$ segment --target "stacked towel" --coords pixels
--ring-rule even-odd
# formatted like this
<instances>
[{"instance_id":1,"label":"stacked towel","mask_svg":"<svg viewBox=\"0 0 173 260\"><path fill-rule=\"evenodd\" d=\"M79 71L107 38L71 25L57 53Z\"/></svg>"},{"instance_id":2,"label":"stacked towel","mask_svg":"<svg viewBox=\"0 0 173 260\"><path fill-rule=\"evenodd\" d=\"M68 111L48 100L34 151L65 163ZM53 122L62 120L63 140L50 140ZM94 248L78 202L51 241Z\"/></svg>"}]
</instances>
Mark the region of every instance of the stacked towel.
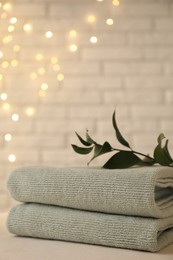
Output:
<instances>
[{"instance_id":1,"label":"stacked towel","mask_svg":"<svg viewBox=\"0 0 173 260\"><path fill-rule=\"evenodd\" d=\"M173 242L173 170L169 167L146 167L116 170L108 170L100 168L65 168L43 167L25 167L16 170L11 174L8 183L8 187L13 198L24 203L17 206L10 211L7 223L9 231L17 235L78 242L133 249L143 250L155 252Z\"/></svg>"}]
</instances>

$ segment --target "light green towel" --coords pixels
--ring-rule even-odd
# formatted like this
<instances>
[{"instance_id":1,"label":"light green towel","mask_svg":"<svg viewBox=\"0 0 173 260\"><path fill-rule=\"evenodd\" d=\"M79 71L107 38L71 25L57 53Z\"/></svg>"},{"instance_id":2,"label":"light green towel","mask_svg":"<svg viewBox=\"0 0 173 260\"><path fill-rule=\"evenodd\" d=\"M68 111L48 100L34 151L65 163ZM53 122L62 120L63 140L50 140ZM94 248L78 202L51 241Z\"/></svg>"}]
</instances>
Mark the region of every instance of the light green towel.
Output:
<instances>
[{"instance_id":1,"label":"light green towel","mask_svg":"<svg viewBox=\"0 0 173 260\"><path fill-rule=\"evenodd\" d=\"M173 217L164 219L159 219L139 217L126 216L109 214L94 212L79 210L39 204L30 203L28 204L22 204L17 206L11 210L8 219L7 226L10 232L20 236L38 237L39 238L52 239L102 245L108 246L142 250L155 252L165 247L173 242Z\"/></svg>"},{"instance_id":2,"label":"light green towel","mask_svg":"<svg viewBox=\"0 0 173 260\"><path fill-rule=\"evenodd\" d=\"M117 214L145 216L161 218L173 216L173 169L169 167L146 167L115 170L108 170L100 168L65 168L43 167L26 167L15 170L10 176L8 182L8 187L11 193L12 197L21 202L32 202L56 205L66 207Z\"/></svg>"}]
</instances>

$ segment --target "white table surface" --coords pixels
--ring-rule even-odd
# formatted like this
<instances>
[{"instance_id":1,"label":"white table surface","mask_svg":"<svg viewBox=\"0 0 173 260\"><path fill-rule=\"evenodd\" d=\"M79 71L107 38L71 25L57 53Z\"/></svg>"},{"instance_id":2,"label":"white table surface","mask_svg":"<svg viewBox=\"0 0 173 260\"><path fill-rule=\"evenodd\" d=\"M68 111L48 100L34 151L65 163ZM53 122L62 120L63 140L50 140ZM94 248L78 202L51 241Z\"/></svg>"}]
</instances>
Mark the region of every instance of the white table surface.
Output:
<instances>
[{"instance_id":1,"label":"white table surface","mask_svg":"<svg viewBox=\"0 0 173 260\"><path fill-rule=\"evenodd\" d=\"M114 259L121 260L169 260L173 260L173 244L169 246L157 253L144 252L140 251L123 249L113 248L91 245L59 241L48 240L28 238L17 237L9 233L6 228L6 223L7 213L2 213L4 214L0 214L0 260L116 260Z\"/></svg>"}]
</instances>

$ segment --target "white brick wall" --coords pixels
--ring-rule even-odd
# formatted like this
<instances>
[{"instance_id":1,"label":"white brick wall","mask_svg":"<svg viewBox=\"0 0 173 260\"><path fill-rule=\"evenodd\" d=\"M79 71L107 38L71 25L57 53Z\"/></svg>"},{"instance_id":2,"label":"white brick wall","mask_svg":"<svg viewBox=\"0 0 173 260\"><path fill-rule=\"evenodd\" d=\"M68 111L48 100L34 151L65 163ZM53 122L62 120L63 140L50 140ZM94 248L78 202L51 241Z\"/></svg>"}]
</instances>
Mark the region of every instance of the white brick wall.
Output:
<instances>
[{"instance_id":1,"label":"white brick wall","mask_svg":"<svg viewBox=\"0 0 173 260\"><path fill-rule=\"evenodd\" d=\"M99 2L92 0L15 0L9 17L16 16L18 20L15 30L12 34L14 38L11 43L3 44L0 39L0 50L4 51L4 55L0 60L0 74L4 74L4 79L0 83L0 93L6 92L9 96L7 101L12 105L9 111L2 110L4 101L0 100L0 211L6 210L9 206L14 204L10 197L6 188L6 182L11 170L24 165L43 165L64 166L85 165L90 157L77 155L72 151L70 143L78 143L74 133L75 130L83 136L87 127L95 139L101 142L107 140L118 146L111 123L112 112L117 106L117 116L120 128L135 149L141 151L152 154L159 133L163 131L170 140L170 147L173 155L173 2L169 0L120 0L120 7L113 7L110 0ZM5 60L9 61L12 59L19 59L19 67L3 69L1 63ZM59 57L60 72L53 71L50 62L51 56ZM38 93L42 82L47 82L49 86L45 97L39 98ZM46 74L38 76L36 80L31 80L30 73L37 72L40 67L45 67ZM7 36L8 19L1 20L0 34ZM33 106L37 113L32 117L28 117L25 113L25 109L29 106ZM32 33L24 34L23 25L29 21L33 27ZM97 22L92 25L87 23L86 19L89 14L94 14ZM74 28L78 33L76 39L69 39L68 32ZM11 122L11 113L19 113L20 117L19 122ZM69 45L74 43L78 45L78 51L74 53L69 52ZM4 137L5 133L10 133L14 136L11 142L5 142ZM14 53L11 47L15 44L19 44L22 48L18 53ZM13 152L16 156L16 162L10 163L7 156ZM58 73L63 73L65 77L64 82L58 82L56 78ZM55 35L50 39L46 39L44 35L50 29ZM102 165L107 157L103 157L92 163L96 165ZM89 40L94 34L98 39L97 45L91 44ZM114 18L114 25L108 26L105 22L108 17ZM34 56L38 53L42 53L44 57L42 61L36 61Z\"/></svg>"}]
</instances>

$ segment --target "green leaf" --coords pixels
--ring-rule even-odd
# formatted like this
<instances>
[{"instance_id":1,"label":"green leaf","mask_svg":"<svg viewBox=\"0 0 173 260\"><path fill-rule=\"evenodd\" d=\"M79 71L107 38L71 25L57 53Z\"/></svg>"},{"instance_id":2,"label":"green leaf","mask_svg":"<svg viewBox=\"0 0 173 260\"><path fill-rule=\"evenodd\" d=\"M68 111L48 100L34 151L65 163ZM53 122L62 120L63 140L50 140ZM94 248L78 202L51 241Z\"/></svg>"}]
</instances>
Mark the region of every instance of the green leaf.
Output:
<instances>
[{"instance_id":1,"label":"green leaf","mask_svg":"<svg viewBox=\"0 0 173 260\"><path fill-rule=\"evenodd\" d=\"M75 152L80 154L84 154L82 155L90 153L92 151L93 147L87 148L79 147L73 144L72 145L72 146Z\"/></svg>"},{"instance_id":2,"label":"green leaf","mask_svg":"<svg viewBox=\"0 0 173 260\"><path fill-rule=\"evenodd\" d=\"M132 166L136 165L140 163L141 159L137 156L131 151L120 151L112 156L103 166L103 168L110 169L119 169L128 168Z\"/></svg>"},{"instance_id":3,"label":"green leaf","mask_svg":"<svg viewBox=\"0 0 173 260\"><path fill-rule=\"evenodd\" d=\"M167 166L168 166L173 163L173 160L169 152L168 147L168 138L166 141L164 146L162 146L162 140L166 138L164 134L162 133L161 133L158 138L157 141L158 141L158 145L156 147L154 151L154 158L158 164L159 163L160 165Z\"/></svg>"},{"instance_id":4,"label":"green leaf","mask_svg":"<svg viewBox=\"0 0 173 260\"><path fill-rule=\"evenodd\" d=\"M107 141L102 145L98 145L100 144L95 145L94 154L94 155L88 163L88 164L97 157L102 155L104 154L112 151L112 148L108 142Z\"/></svg>"},{"instance_id":5,"label":"green leaf","mask_svg":"<svg viewBox=\"0 0 173 260\"><path fill-rule=\"evenodd\" d=\"M167 138L164 148L165 153L170 160L171 161L173 162L173 160L169 152L168 147L168 141L169 141Z\"/></svg>"},{"instance_id":6,"label":"green leaf","mask_svg":"<svg viewBox=\"0 0 173 260\"><path fill-rule=\"evenodd\" d=\"M78 138L82 144L86 146L90 146L92 144L86 141L76 132L75 132Z\"/></svg>"},{"instance_id":7,"label":"green leaf","mask_svg":"<svg viewBox=\"0 0 173 260\"><path fill-rule=\"evenodd\" d=\"M96 145L95 146L94 151L94 155L98 154L102 147L102 145L98 144Z\"/></svg>"},{"instance_id":8,"label":"green leaf","mask_svg":"<svg viewBox=\"0 0 173 260\"><path fill-rule=\"evenodd\" d=\"M159 142L157 143L161 143L162 141L165 137L165 136L162 132L158 137L157 141Z\"/></svg>"},{"instance_id":9,"label":"green leaf","mask_svg":"<svg viewBox=\"0 0 173 260\"><path fill-rule=\"evenodd\" d=\"M97 144L90 136L88 133L88 130L86 130L86 139L88 143L93 144Z\"/></svg>"},{"instance_id":10,"label":"green leaf","mask_svg":"<svg viewBox=\"0 0 173 260\"><path fill-rule=\"evenodd\" d=\"M115 114L115 110L112 117L112 123L115 130L116 136L119 142L123 145L127 147L131 148L129 144L124 138L120 132L116 122Z\"/></svg>"},{"instance_id":11,"label":"green leaf","mask_svg":"<svg viewBox=\"0 0 173 260\"><path fill-rule=\"evenodd\" d=\"M167 151L166 152L167 146L162 148L161 145L161 143L159 143L156 147L154 151L154 155L153 155L156 162L163 166L169 166L173 161L171 160L173 159L169 157Z\"/></svg>"}]
</instances>

